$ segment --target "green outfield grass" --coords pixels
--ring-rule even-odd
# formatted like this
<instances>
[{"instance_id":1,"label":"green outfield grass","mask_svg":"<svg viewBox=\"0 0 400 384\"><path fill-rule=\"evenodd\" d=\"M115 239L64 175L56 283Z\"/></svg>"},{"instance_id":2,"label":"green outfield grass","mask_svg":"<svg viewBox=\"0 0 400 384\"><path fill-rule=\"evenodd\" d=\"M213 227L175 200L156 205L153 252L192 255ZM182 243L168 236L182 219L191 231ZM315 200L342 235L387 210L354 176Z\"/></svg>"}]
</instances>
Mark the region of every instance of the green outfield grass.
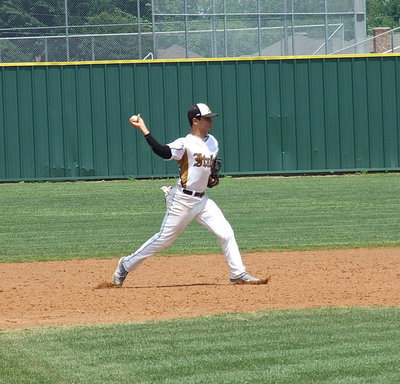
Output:
<instances>
[{"instance_id":1,"label":"green outfield grass","mask_svg":"<svg viewBox=\"0 0 400 384\"><path fill-rule=\"evenodd\" d=\"M131 324L49 327L20 330L0 330L0 384L100 384L104 383L177 384L308 384L312 383L341 384L394 384L400 382L398 358L400 354L400 308L321 308L308 310L271 311L248 314L229 314L192 319ZM265 250L400 246L400 174L362 174L347 176L224 178L220 186L207 192L222 209L234 228L239 243L243 251ZM176 180L126 180L128 181L0 184L0 261L27 261L103 257L113 257L130 252L158 230L165 208L160 187L165 184L174 184ZM219 252L216 238L194 222L165 254L177 254Z\"/></svg>"},{"instance_id":2,"label":"green outfield grass","mask_svg":"<svg viewBox=\"0 0 400 384\"><path fill-rule=\"evenodd\" d=\"M81 326L33 329L22 331L4 331L0 333L0 384L60 384L64 383L89 384L113 383L146 384L151 383L168 384L246 384L308 384L312 383L343 384L360 383L383 384L400 383L400 367L398 361L400 353L400 308L375 308L369 309L355 308L339 309L330 309L272 311L259 313L222 315L185 320L99 326Z\"/></svg>"},{"instance_id":3,"label":"green outfield grass","mask_svg":"<svg viewBox=\"0 0 400 384\"><path fill-rule=\"evenodd\" d=\"M270 250L396 246L400 246L400 174L363 174L359 175L335 176L223 178L219 187L207 191L222 209L233 227L240 247L244 252ZM126 180L105 182L14 183L0 184L0 261L16 261L108 257L113 257L129 253L158 231L165 211L163 195L159 188L165 184L174 184L176 180ZM164 254L210 253L220 251L217 240L197 223L192 223L177 241Z\"/></svg>"}]
</instances>

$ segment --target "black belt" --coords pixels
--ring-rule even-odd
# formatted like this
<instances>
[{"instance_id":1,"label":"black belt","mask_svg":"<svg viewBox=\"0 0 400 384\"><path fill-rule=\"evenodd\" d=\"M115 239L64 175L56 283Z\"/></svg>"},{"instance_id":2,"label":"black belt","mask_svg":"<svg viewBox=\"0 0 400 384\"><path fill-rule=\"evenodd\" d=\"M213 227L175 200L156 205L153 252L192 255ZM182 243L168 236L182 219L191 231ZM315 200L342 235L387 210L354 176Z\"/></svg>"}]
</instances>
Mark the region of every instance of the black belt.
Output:
<instances>
[{"instance_id":1,"label":"black belt","mask_svg":"<svg viewBox=\"0 0 400 384\"><path fill-rule=\"evenodd\" d=\"M188 195L194 196L197 197L202 197L206 194L203 192L197 192L185 189L183 189L182 192Z\"/></svg>"}]
</instances>

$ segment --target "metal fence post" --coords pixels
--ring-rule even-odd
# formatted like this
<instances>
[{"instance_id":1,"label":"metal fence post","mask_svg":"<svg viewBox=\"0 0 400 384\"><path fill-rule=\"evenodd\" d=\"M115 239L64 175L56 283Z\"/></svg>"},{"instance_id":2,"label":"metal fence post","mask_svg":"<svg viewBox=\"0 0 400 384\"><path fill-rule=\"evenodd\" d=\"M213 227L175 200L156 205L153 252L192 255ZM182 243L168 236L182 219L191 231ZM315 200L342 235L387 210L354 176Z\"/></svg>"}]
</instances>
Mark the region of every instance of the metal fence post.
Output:
<instances>
[{"instance_id":1,"label":"metal fence post","mask_svg":"<svg viewBox=\"0 0 400 384\"><path fill-rule=\"evenodd\" d=\"M66 49L67 61L70 61L69 46L69 39L68 20L68 0L66 0L64 1L65 15L65 23L66 45Z\"/></svg>"},{"instance_id":2,"label":"metal fence post","mask_svg":"<svg viewBox=\"0 0 400 384\"><path fill-rule=\"evenodd\" d=\"M45 38L45 61L48 62L48 40L49 39Z\"/></svg>"},{"instance_id":3,"label":"metal fence post","mask_svg":"<svg viewBox=\"0 0 400 384\"><path fill-rule=\"evenodd\" d=\"M296 54L296 50L295 33L295 16L294 5L294 1L291 1L291 22L292 40L292 54L294 55Z\"/></svg>"},{"instance_id":4,"label":"metal fence post","mask_svg":"<svg viewBox=\"0 0 400 384\"><path fill-rule=\"evenodd\" d=\"M287 5L287 0L284 0L284 17L283 15L284 21L284 55L287 56L288 54L288 34L287 15L287 10L288 12Z\"/></svg>"},{"instance_id":5,"label":"metal fence post","mask_svg":"<svg viewBox=\"0 0 400 384\"><path fill-rule=\"evenodd\" d=\"M394 53L394 36L393 31L390 32L391 44L391 52Z\"/></svg>"},{"instance_id":6,"label":"metal fence post","mask_svg":"<svg viewBox=\"0 0 400 384\"><path fill-rule=\"evenodd\" d=\"M225 57L228 57L228 43L227 26L227 13L226 4L226 0L224 0L223 4L224 18L224 41Z\"/></svg>"},{"instance_id":7,"label":"metal fence post","mask_svg":"<svg viewBox=\"0 0 400 384\"><path fill-rule=\"evenodd\" d=\"M140 8L140 4L139 0L137 0L137 13L138 31L138 57L141 58L142 58L142 47L141 30L141 17Z\"/></svg>"},{"instance_id":8,"label":"metal fence post","mask_svg":"<svg viewBox=\"0 0 400 384\"><path fill-rule=\"evenodd\" d=\"M212 57L216 57L218 56L217 51L217 34L216 27L215 8L215 0L212 0L212 20L211 18L212 24Z\"/></svg>"},{"instance_id":9,"label":"metal fence post","mask_svg":"<svg viewBox=\"0 0 400 384\"><path fill-rule=\"evenodd\" d=\"M258 48L259 56L261 56L261 20L261 13L260 0L258 0L257 3L258 21L258 32L257 30L258 36Z\"/></svg>"},{"instance_id":10,"label":"metal fence post","mask_svg":"<svg viewBox=\"0 0 400 384\"><path fill-rule=\"evenodd\" d=\"M329 52L329 46L328 48L329 40L329 36L328 11L327 0L325 0L324 3L325 21L325 54L328 54Z\"/></svg>"},{"instance_id":11,"label":"metal fence post","mask_svg":"<svg viewBox=\"0 0 400 384\"><path fill-rule=\"evenodd\" d=\"M155 58L157 58L156 45L156 33L155 28L156 30L155 21L155 11L154 0L151 0L152 10L152 27L153 45L153 54Z\"/></svg>"},{"instance_id":12,"label":"metal fence post","mask_svg":"<svg viewBox=\"0 0 400 384\"><path fill-rule=\"evenodd\" d=\"M366 24L365 14L366 8L366 0L354 0L354 39L356 46L356 53L361 53L365 52L364 44L358 44L365 38Z\"/></svg>"},{"instance_id":13,"label":"metal fence post","mask_svg":"<svg viewBox=\"0 0 400 384\"><path fill-rule=\"evenodd\" d=\"M188 33L188 19L187 4L187 0L184 1L185 20L185 29L184 33L185 37L184 36L185 46L185 57L188 58L189 56L189 52Z\"/></svg>"},{"instance_id":14,"label":"metal fence post","mask_svg":"<svg viewBox=\"0 0 400 384\"><path fill-rule=\"evenodd\" d=\"M94 40L94 36L91 37L91 41L92 57L92 61L95 61L95 53Z\"/></svg>"}]
</instances>

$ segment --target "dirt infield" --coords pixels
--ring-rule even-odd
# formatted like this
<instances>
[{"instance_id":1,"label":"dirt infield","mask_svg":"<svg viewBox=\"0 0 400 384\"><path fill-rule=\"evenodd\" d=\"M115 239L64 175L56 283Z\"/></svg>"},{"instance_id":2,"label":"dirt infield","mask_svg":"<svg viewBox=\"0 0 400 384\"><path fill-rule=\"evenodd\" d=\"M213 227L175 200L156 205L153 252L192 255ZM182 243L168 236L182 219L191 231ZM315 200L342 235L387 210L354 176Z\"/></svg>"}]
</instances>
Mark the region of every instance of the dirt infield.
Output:
<instances>
[{"instance_id":1,"label":"dirt infield","mask_svg":"<svg viewBox=\"0 0 400 384\"><path fill-rule=\"evenodd\" d=\"M250 272L262 277L270 274L271 280L267 285L247 286L233 286L229 284L227 267L223 255L212 255L168 257L155 257L147 260L139 270L129 275L123 288L109 287L109 282L118 260L93 260L58 262L43 262L0 264L0 328L24 328L41 326L76 324L130 322L200 316L218 313L254 311L272 309L297 308L309 308L323 306L400 306L400 248L380 248L319 251L256 253L242 255Z\"/></svg>"}]
</instances>

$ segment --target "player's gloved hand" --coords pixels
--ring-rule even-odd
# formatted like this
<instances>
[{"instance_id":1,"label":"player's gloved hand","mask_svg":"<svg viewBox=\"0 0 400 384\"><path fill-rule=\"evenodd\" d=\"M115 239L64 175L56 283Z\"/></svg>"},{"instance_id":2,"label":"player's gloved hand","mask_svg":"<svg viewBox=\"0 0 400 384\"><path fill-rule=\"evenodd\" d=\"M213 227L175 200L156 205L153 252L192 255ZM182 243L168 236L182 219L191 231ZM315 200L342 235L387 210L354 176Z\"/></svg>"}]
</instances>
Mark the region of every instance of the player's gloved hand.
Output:
<instances>
[{"instance_id":1,"label":"player's gloved hand","mask_svg":"<svg viewBox=\"0 0 400 384\"><path fill-rule=\"evenodd\" d=\"M208 188L212 188L218 185L219 183L219 177L217 178L212 178L210 175L207 186Z\"/></svg>"},{"instance_id":2,"label":"player's gloved hand","mask_svg":"<svg viewBox=\"0 0 400 384\"><path fill-rule=\"evenodd\" d=\"M212 167L211 168L211 173L207 184L208 188L211 188L217 186L219 183L219 174L222 164L222 159L220 158L216 158L213 163Z\"/></svg>"}]
</instances>

